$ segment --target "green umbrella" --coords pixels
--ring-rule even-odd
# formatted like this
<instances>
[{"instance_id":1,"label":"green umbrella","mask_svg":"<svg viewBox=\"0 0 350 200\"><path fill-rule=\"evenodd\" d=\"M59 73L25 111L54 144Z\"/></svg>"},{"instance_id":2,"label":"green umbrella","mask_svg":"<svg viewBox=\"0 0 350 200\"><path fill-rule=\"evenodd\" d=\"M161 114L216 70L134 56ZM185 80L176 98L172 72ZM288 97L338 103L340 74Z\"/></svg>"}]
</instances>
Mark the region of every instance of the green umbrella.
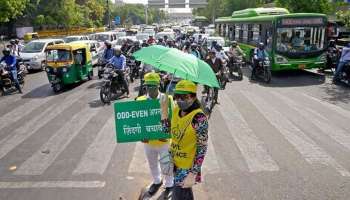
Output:
<instances>
[{"instance_id":1,"label":"green umbrella","mask_svg":"<svg viewBox=\"0 0 350 200\"><path fill-rule=\"evenodd\" d=\"M133 54L136 60L143 62L152 66L162 71L165 71L174 74L174 75L184 79L189 80L212 87L219 87L219 84L215 74L209 65L205 62L201 60L190 54L185 53L174 48L168 48L163 46L157 45L152 46L143 48Z\"/></svg>"}]
</instances>

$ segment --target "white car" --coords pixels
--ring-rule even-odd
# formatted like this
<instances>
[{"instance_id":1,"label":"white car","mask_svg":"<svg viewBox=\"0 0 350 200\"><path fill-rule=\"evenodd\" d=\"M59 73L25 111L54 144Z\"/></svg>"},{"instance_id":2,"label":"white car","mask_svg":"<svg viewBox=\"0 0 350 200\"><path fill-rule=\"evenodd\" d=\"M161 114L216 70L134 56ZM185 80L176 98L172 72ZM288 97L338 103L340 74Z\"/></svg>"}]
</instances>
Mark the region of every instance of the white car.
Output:
<instances>
[{"instance_id":1,"label":"white car","mask_svg":"<svg viewBox=\"0 0 350 200\"><path fill-rule=\"evenodd\" d=\"M80 35L76 35L74 36L68 36L63 39L65 42L66 43L68 43L81 40L89 40L89 37L88 36Z\"/></svg>"},{"instance_id":2,"label":"white car","mask_svg":"<svg viewBox=\"0 0 350 200\"><path fill-rule=\"evenodd\" d=\"M23 61L26 66L28 71L33 70L44 70L46 65L46 55L45 50L47 46L63 43L64 43L64 40L60 39L40 39L38 40L34 40L26 44L20 54L20 56L23 60Z\"/></svg>"},{"instance_id":3,"label":"white car","mask_svg":"<svg viewBox=\"0 0 350 200\"><path fill-rule=\"evenodd\" d=\"M221 45L223 47L225 47L225 39L222 37L208 37L207 42L209 48L211 48L211 45L213 41L217 41L217 43Z\"/></svg>"},{"instance_id":4,"label":"white car","mask_svg":"<svg viewBox=\"0 0 350 200\"><path fill-rule=\"evenodd\" d=\"M164 38L165 35L169 37L167 38L170 39L174 40L175 38L175 33L173 32L161 32L157 33L155 37L157 38L155 39Z\"/></svg>"},{"instance_id":5,"label":"white car","mask_svg":"<svg viewBox=\"0 0 350 200\"><path fill-rule=\"evenodd\" d=\"M117 35L116 32L112 32L113 31L109 32L101 32L93 34L90 35L90 39L92 40L96 40L103 43L104 42L107 40L111 41L111 42L117 39Z\"/></svg>"},{"instance_id":6,"label":"white car","mask_svg":"<svg viewBox=\"0 0 350 200\"><path fill-rule=\"evenodd\" d=\"M147 33L139 33L135 35L136 39L139 41L141 42L139 43L142 43L144 39L145 40L147 41L148 40L150 35Z\"/></svg>"},{"instance_id":7,"label":"white car","mask_svg":"<svg viewBox=\"0 0 350 200\"><path fill-rule=\"evenodd\" d=\"M141 32L147 34L151 36L155 36L156 33L155 33L154 29L145 29Z\"/></svg>"},{"instance_id":8,"label":"white car","mask_svg":"<svg viewBox=\"0 0 350 200\"><path fill-rule=\"evenodd\" d=\"M91 53L92 59L92 64L93 66L97 64L100 57L102 57L103 53L105 48L103 44L102 46L98 41L94 40L82 40L78 41L75 41L71 43L83 43L88 45Z\"/></svg>"}]
</instances>

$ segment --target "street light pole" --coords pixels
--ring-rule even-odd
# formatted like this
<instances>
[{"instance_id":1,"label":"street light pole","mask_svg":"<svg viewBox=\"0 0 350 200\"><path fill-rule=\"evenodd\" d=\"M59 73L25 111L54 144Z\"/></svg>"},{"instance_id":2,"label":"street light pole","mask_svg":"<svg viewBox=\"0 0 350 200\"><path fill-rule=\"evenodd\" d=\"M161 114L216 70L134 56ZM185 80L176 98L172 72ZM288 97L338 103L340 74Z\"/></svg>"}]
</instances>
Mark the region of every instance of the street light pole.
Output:
<instances>
[{"instance_id":1,"label":"street light pole","mask_svg":"<svg viewBox=\"0 0 350 200\"><path fill-rule=\"evenodd\" d=\"M145 23L148 24L148 4L145 4Z\"/></svg>"}]
</instances>

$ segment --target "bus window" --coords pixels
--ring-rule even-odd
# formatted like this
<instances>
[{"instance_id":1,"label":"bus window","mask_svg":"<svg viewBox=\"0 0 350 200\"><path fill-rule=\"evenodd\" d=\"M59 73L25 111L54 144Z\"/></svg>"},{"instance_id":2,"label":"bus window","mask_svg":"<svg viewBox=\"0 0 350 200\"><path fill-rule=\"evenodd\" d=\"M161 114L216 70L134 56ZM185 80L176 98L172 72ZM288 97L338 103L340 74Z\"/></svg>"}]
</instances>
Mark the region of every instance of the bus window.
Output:
<instances>
[{"instance_id":1,"label":"bus window","mask_svg":"<svg viewBox=\"0 0 350 200\"><path fill-rule=\"evenodd\" d=\"M253 31L253 24L248 24L248 42L251 42L253 39L253 34L254 36Z\"/></svg>"},{"instance_id":2,"label":"bus window","mask_svg":"<svg viewBox=\"0 0 350 200\"><path fill-rule=\"evenodd\" d=\"M290 51L296 53L312 51L319 51L324 49L325 45L325 39L324 41L325 33L325 28L317 27L296 27L292 28L277 28L277 51L283 52Z\"/></svg>"},{"instance_id":3,"label":"bus window","mask_svg":"<svg viewBox=\"0 0 350 200\"><path fill-rule=\"evenodd\" d=\"M229 38L230 40L234 40L235 36L235 32L234 27L236 26L232 25L230 27L230 33Z\"/></svg>"},{"instance_id":4,"label":"bus window","mask_svg":"<svg viewBox=\"0 0 350 200\"><path fill-rule=\"evenodd\" d=\"M248 42L248 26L249 25L245 24L243 26L243 40L244 42Z\"/></svg>"},{"instance_id":5,"label":"bus window","mask_svg":"<svg viewBox=\"0 0 350 200\"><path fill-rule=\"evenodd\" d=\"M253 27L253 42L258 43L261 39L261 26L262 28L261 24L254 24Z\"/></svg>"},{"instance_id":6,"label":"bus window","mask_svg":"<svg viewBox=\"0 0 350 200\"><path fill-rule=\"evenodd\" d=\"M239 41L240 37L240 25L235 25L235 40L238 41Z\"/></svg>"},{"instance_id":7,"label":"bus window","mask_svg":"<svg viewBox=\"0 0 350 200\"><path fill-rule=\"evenodd\" d=\"M240 25L239 34L239 41L242 42L243 40L243 33L244 35L243 30L243 24Z\"/></svg>"}]
</instances>

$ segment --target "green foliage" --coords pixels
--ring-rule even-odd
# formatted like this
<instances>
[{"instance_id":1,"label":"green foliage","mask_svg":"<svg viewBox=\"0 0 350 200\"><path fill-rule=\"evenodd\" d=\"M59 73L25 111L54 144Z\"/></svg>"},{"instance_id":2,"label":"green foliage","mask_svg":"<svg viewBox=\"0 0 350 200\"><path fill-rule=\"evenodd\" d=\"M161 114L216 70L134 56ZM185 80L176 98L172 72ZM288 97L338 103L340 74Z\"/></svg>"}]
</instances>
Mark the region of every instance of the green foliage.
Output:
<instances>
[{"instance_id":1,"label":"green foliage","mask_svg":"<svg viewBox=\"0 0 350 200\"><path fill-rule=\"evenodd\" d=\"M8 22L13 19L14 19L22 14L29 0L0 0L0 23L7 22Z\"/></svg>"},{"instance_id":2,"label":"green foliage","mask_svg":"<svg viewBox=\"0 0 350 200\"><path fill-rule=\"evenodd\" d=\"M342 21L345 25L346 27L350 28L350 11L348 10L346 11L338 11L336 14L337 18Z\"/></svg>"}]
</instances>

